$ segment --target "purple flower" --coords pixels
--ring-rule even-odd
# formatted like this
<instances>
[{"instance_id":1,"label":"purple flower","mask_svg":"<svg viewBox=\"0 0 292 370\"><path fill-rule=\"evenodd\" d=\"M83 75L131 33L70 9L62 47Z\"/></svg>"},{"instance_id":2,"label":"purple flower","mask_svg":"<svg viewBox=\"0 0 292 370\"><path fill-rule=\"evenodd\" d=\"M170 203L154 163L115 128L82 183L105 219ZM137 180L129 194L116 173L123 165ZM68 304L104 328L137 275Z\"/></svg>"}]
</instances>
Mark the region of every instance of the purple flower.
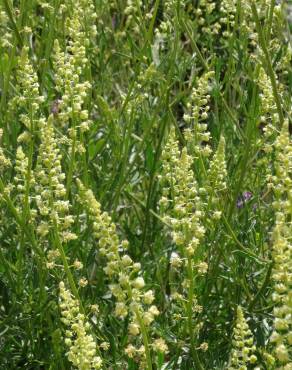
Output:
<instances>
[{"instance_id":1,"label":"purple flower","mask_svg":"<svg viewBox=\"0 0 292 370\"><path fill-rule=\"evenodd\" d=\"M244 191L242 198L243 196L243 199L245 202L252 198L252 193L248 191L246 191L245 193Z\"/></svg>"},{"instance_id":2,"label":"purple flower","mask_svg":"<svg viewBox=\"0 0 292 370\"><path fill-rule=\"evenodd\" d=\"M236 204L237 208L242 208L246 202L248 202L252 197L252 193L248 191L245 191L243 194L238 197Z\"/></svg>"},{"instance_id":3,"label":"purple flower","mask_svg":"<svg viewBox=\"0 0 292 370\"><path fill-rule=\"evenodd\" d=\"M57 116L59 112L59 106L60 102L57 98L54 102L53 100L53 103L51 107L51 113L55 116Z\"/></svg>"},{"instance_id":4,"label":"purple flower","mask_svg":"<svg viewBox=\"0 0 292 370\"><path fill-rule=\"evenodd\" d=\"M243 197L238 197L237 202L236 201L237 208L242 208L244 204L244 202L242 198Z\"/></svg>"}]
</instances>

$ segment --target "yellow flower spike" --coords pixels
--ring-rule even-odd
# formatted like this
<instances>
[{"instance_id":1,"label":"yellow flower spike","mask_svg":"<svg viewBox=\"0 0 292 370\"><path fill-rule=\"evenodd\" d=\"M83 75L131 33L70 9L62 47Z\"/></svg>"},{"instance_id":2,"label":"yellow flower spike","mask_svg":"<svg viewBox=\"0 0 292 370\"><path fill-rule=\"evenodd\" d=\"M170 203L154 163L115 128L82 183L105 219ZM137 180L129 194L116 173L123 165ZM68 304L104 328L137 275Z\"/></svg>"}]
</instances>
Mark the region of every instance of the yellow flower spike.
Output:
<instances>
[{"instance_id":1,"label":"yellow flower spike","mask_svg":"<svg viewBox=\"0 0 292 370\"><path fill-rule=\"evenodd\" d=\"M130 334L129 340L135 338L135 342L143 343L144 352L129 344L125 351L129 357L138 356L140 366L146 362L149 369L153 367L150 353L149 336L150 327L156 317L159 313L157 307L152 304L147 311L147 306L151 305L154 299L153 291L145 289L145 282L142 276L136 277L141 268L140 263L134 263L130 256L122 253L126 252L128 245L127 241L120 241L119 237L116 231L116 227L111 218L107 212L102 212L100 203L95 198L92 191L85 188L85 186L78 179L79 195L80 199L88 214L89 218L93 225L94 236L98 242L99 249L108 261L104 269L109 281L109 288L112 294L116 298L115 311L115 315L121 319L125 319L129 314L130 320L128 329Z\"/></svg>"},{"instance_id":2,"label":"yellow flower spike","mask_svg":"<svg viewBox=\"0 0 292 370\"><path fill-rule=\"evenodd\" d=\"M255 348L253 345L253 337L251 332L246 321L241 307L238 306L235 326L233 330L233 347L232 349L228 367L228 370L239 370L243 368L247 368L247 364L256 364L257 358L254 354Z\"/></svg>"},{"instance_id":3,"label":"yellow flower spike","mask_svg":"<svg viewBox=\"0 0 292 370\"><path fill-rule=\"evenodd\" d=\"M10 160L5 156L2 146L0 146L0 173L4 171L4 169L10 166L11 164ZM0 129L0 140L2 139L3 133L3 129Z\"/></svg>"},{"instance_id":4,"label":"yellow flower spike","mask_svg":"<svg viewBox=\"0 0 292 370\"><path fill-rule=\"evenodd\" d=\"M40 219L40 223L37 230L41 237L45 237L56 221L60 233L61 241L66 242L76 239L76 235L69 230L74 221L74 217L69 214L70 205L69 201L65 200L66 190L63 183L65 178L61 164L61 156L57 141L53 124L53 116L51 115L47 121L43 120L41 122L40 130L41 142L39 150L39 154L35 171L35 179L36 203L38 208Z\"/></svg>"},{"instance_id":5,"label":"yellow flower spike","mask_svg":"<svg viewBox=\"0 0 292 370\"><path fill-rule=\"evenodd\" d=\"M276 176L273 177L273 181L275 196L275 200L273 204L276 214L275 224L272 236L273 240L273 250L274 266L272 276L274 283L274 292L272 296L275 304L274 311L274 331L270 339L274 347L274 355L277 360L277 364L285 369L292 366L291 350L289 355L289 348L291 348L292 339L291 334L292 329L291 310L292 294L291 287L292 265L291 224L292 208L291 206L292 202L291 192L292 184L291 172L292 168L292 151L291 138L289 132L288 121L285 121L282 129L275 142L275 168Z\"/></svg>"},{"instance_id":6,"label":"yellow flower spike","mask_svg":"<svg viewBox=\"0 0 292 370\"><path fill-rule=\"evenodd\" d=\"M79 312L79 302L74 298L69 290L67 290L64 283L60 282L59 286L60 292L60 306L62 317L62 322L67 326L65 343L68 348L67 356L69 361L79 370L83 370L102 369L102 360L98 353L98 347L92 335L88 333L90 329L90 324L85 320L85 316Z\"/></svg>"}]
</instances>

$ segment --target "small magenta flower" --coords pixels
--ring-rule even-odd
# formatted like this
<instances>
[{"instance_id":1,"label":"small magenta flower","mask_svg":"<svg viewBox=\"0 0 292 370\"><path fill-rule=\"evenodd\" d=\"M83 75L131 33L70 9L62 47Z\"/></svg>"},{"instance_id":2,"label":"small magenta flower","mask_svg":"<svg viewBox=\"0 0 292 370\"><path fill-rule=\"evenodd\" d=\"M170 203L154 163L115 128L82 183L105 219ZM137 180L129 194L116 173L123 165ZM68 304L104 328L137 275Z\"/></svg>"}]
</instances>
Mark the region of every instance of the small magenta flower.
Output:
<instances>
[{"instance_id":1,"label":"small magenta flower","mask_svg":"<svg viewBox=\"0 0 292 370\"><path fill-rule=\"evenodd\" d=\"M237 202L236 201L237 208L242 208L244 204L243 199L242 201L242 197L238 197Z\"/></svg>"},{"instance_id":2,"label":"small magenta flower","mask_svg":"<svg viewBox=\"0 0 292 370\"><path fill-rule=\"evenodd\" d=\"M244 205L246 203L252 198L253 194L251 192L247 191L246 190L243 194L238 197L236 204L237 208L242 208Z\"/></svg>"},{"instance_id":3,"label":"small magenta flower","mask_svg":"<svg viewBox=\"0 0 292 370\"><path fill-rule=\"evenodd\" d=\"M244 191L242 198L243 196L244 201L246 202L252 198L252 193L248 191L246 191L245 193Z\"/></svg>"}]
</instances>

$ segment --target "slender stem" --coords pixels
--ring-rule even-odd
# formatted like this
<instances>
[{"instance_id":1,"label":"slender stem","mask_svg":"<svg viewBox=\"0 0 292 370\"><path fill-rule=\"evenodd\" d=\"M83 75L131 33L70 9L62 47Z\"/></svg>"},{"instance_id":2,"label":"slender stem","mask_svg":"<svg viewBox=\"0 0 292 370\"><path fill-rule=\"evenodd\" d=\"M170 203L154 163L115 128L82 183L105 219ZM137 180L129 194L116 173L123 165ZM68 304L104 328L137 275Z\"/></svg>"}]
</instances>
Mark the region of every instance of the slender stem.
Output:
<instances>
[{"instance_id":1,"label":"slender stem","mask_svg":"<svg viewBox=\"0 0 292 370\"><path fill-rule=\"evenodd\" d=\"M138 307L135 311L140 327L144 345L145 349L146 358L147 364L147 370L151 370L153 369L151 356L148 338L147 331L142 318L140 314Z\"/></svg>"},{"instance_id":2,"label":"slender stem","mask_svg":"<svg viewBox=\"0 0 292 370\"><path fill-rule=\"evenodd\" d=\"M22 47L23 46L23 42L21 37L16 23L14 17L9 3L7 0L3 0L4 5L5 9L13 28L15 34L20 46Z\"/></svg>"},{"instance_id":3,"label":"slender stem","mask_svg":"<svg viewBox=\"0 0 292 370\"><path fill-rule=\"evenodd\" d=\"M267 28L266 35L267 33L266 39L267 37L267 42L269 42L271 37L272 28L273 20L274 9L276 4L276 0L271 0L271 3L269 11L269 16L267 24Z\"/></svg>"},{"instance_id":4,"label":"slender stem","mask_svg":"<svg viewBox=\"0 0 292 370\"><path fill-rule=\"evenodd\" d=\"M188 37L190 41L192 47L196 53L202 65L206 72L210 71L210 69L208 65L200 51L192 35L189 25L182 20L180 20L182 26L187 34ZM238 121L229 107L224 96L223 96L222 92L219 92L219 95L226 110L226 111L233 122L236 126L241 138L245 141L245 138L241 128L238 123Z\"/></svg>"},{"instance_id":5,"label":"slender stem","mask_svg":"<svg viewBox=\"0 0 292 370\"><path fill-rule=\"evenodd\" d=\"M207 63L201 53L192 35L191 29L190 28L188 24L182 19L180 21L188 36L191 44L193 48L197 54L200 61L206 71L209 71L209 67Z\"/></svg>"},{"instance_id":6,"label":"slender stem","mask_svg":"<svg viewBox=\"0 0 292 370\"><path fill-rule=\"evenodd\" d=\"M153 31L155 22L157 15L158 10L160 2L160 0L156 0L155 2L153 14L150 24L147 34L147 41L148 39L150 46L152 43Z\"/></svg>"},{"instance_id":7,"label":"slender stem","mask_svg":"<svg viewBox=\"0 0 292 370\"><path fill-rule=\"evenodd\" d=\"M226 218L224 214L222 214L222 219L224 223L231 235L236 244L238 245L239 249L246 253L247 255L251 256L255 259L263 263L268 263L271 261L267 260L266 260L260 257L248 249L239 241L229 223Z\"/></svg>"},{"instance_id":8,"label":"slender stem","mask_svg":"<svg viewBox=\"0 0 292 370\"><path fill-rule=\"evenodd\" d=\"M136 315L138 322L139 323L142 336L143 343L145 348L146 359L147 365L147 370L152 370L153 368L149 343L147 330L144 324L143 319L139 311L139 307L135 307L137 308L134 308L134 312ZM127 285L127 291L130 302L133 298L132 288L130 284ZM118 258L120 261L120 257L118 254Z\"/></svg>"},{"instance_id":9,"label":"slender stem","mask_svg":"<svg viewBox=\"0 0 292 370\"><path fill-rule=\"evenodd\" d=\"M71 153L69 166L67 178L66 189L66 197L68 200L71 190L71 186L74 172L75 166L75 160L76 142L76 137L77 133L75 129L75 124L73 124L73 131L74 129L73 136L73 142L71 148ZM74 123L74 118L73 121Z\"/></svg>"},{"instance_id":10,"label":"slender stem","mask_svg":"<svg viewBox=\"0 0 292 370\"><path fill-rule=\"evenodd\" d=\"M203 370L203 368L197 353L195 346L195 341L193 323L193 311L194 289L194 281L193 270L192 261L191 257L188 257L188 266L187 266L189 281L188 301L187 304L187 312L188 328L190 337L191 345L191 351L194 363L195 363L196 367L197 370Z\"/></svg>"},{"instance_id":11,"label":"slender stem","mask_svg":"<svg viewBox=\"0 0 292 370\"><path fill-rule=\"evenodd\" d=\"M148 37L147 31L145 26L145 22L141 9L140 2L138 0L134 0L135 2L135 4L137 8L138 14L138 18L140 22L139 26L142 28L144 35L144 36L147 41L147 35Z\"/></svg>"},{"instance_id":12,"label":"slender stem","mask_svg":"<svg viewBox=\"0 0 292 370\"><path fill-rule=\"evenodd\" d=\"M25 198L23 212L23 223L31 221L30 220L30 207L29 200L30 188L32 176L33 154L34 154L35 132L34 117L32 105L31 103L29 108L30 128L30 133L31 135L29 145L29 149L28 166L26 176L26 181Z\"/></svg>"},{"instance_id":13,"label":"slender stem","mask_svg":"<svg viewBox=\"0 0 292 370\"><path fill-rule=\"evenodd\" d=\"M57 249L59 250L64 267L65 272L71 289L75 297L79 302L82 313L84 313L84 309L81 302L80 297L71 272L68 264L66 255L59 236L58 226L57 225L56 220L54 220L54 238L56 245Z\"/></svg>"},{"instance_id":14,"label":"slender stem","mask_svg":"<svg viewBox=\"0 0 292 370\"><path fill-rule=\"evenodd\" d=\"M137 197L134 194L127 190L125 190L125 193L128 195L138 203L144 210L146 209L146 205ZM163 224L169 228L172 228L172 226L163 220L163 218L152 209L150 209L150 213L155 217Z\"/></svg>"},{"instance_id":15,"label":"slender stem","mask_svg":"<svg viewBox=\"0 0 292 370\"><path fill-rule=\"evenodd\" d=\"M265 279L261 287L256 294L254 298L249 305L249 306L248 310L251 311L255 305L259 298L262 294L268 285L270 281L272 271L274 263L272 261L269 266L266 274Z\"/></svg>"},{"instance_id":16,"label":"slender stem","mask_svg":"<svg viewBox=\"0 0 292 370\"><path fill-rule=\"evenodd\" d=\"M29 110L30 126L30 131L31 135L29 145L29 149L28 164L27 171L25 177L25 186L24 203L22 213L22 219L23 225L30 224L31 220L30 205L30 191L31 187L32 171L33 160L34 146L35 137L34 120L32 105L30 104ZM22 230L21 242L18 257L18 266L23 266L23 258L25 251L25 246L24 231ZM18 286L22 286L22 282L24 281L22 274L22 270L20 268L18 276ZM40 273L41 275L41 270Z\"/></svg>"},{"instance_id":17,"label":"slender stem","mask_svg":"<svg viewBox=\"0 0 292 370\"><path fill-rule=\"evenodd\" d=\"M42 256L40 257L44 256L44 252L40 249L36 242L34 234L31 229L31 228L24 224L22 219L19 215L13 203L5 191L5 187L3 183L2 179L0 179L0 191L2 194L4 200L5 200L8 207L11 213L15 219L17 223L21 228L24 232L32 244L32 246L37 255Z\"/></svg>"},{"instance_id":18,"label":"slender stem","mask_svg":"<svg viewBox=\"0 0 292 370\"><path fill-rule=\"evenodd\" d=\"M261 26L256 6L254 2L251 3L251 4L253 16L255 21L257 30L259 37L259 42L264 54L265 58L267 71L266 71L271 81L273 94L275 99L276 104L279 117L280 124L281 128L284 122L284 117L282 109L281 98L278 91L276 77L273 68L269 51L268 50L265 38L263 32L262 26Z\"/></svg>"},{"instance_id":19,"label":"slender stem","mask_svg":"<svg viewBox=\"0 0 292 370\"><path fill-rule=\"evenodd\" d=\"M7 147L10 143L9 144L8 134L9 130L8 129L6 113L8 111L5 109L7 98L8 92L9 90L10 78L13 67L13 62L12 62L15 58L16 50L16 46L14 42L16 36L14 36L13 39L13 47L9 54L9 61L7 70L5 74L5 76L3 76L3 87L1 90L0 111L3 122L4 134L4 138L7 142ZM1 59L4 60L4 54Z\"/></svg>"},{"instance_id":20,"label":"slender stem","mask_svg":"<svg viewBox=\"0 0 292 370\"><path fill-rule=\"evenodd\" d=\"M162 128L159 134L157 148L156 146L155 157L151 170L150 176L150 180L149 185L146 203L145 221L142 235L142 239L141 248L143 249L146 241L147 233L150 220L150 214L152 195L153 189L155 182L155 176L156 174L158 161L162 150L162 143L167 125L167 119L168 115L166 115L163 120L162 123ZM153 252L150 246L150 242L149 245L149 251L153 256ZM167 100L167 107L168 105L168 100L169 96L167 94L166 102Z\"/></svg>"}]
</instances>

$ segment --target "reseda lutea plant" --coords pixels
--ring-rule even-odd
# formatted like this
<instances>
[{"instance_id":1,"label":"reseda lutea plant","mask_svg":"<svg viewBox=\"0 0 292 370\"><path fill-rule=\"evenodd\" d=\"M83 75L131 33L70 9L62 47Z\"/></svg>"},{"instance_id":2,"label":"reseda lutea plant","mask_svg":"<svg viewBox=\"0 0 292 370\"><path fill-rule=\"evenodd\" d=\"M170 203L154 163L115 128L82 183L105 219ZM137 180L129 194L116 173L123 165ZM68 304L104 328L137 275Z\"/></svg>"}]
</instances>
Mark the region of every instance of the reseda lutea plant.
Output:
<instances>
[{"instance_id":1,"label":"reseda lutea plant","mask_svg":"<svg viewBox=\"0 0 292 370\"><path fill-rule=\"evenodd\" d=\"M157 0L153 1L111 0L42 0L20 1L0 0L0 324L0 369L148 369L292 370L292 258L291 253L292 181L291 142L292 70L291 25L286 1L223 1Z\"/></svg>"}]
</instances>

